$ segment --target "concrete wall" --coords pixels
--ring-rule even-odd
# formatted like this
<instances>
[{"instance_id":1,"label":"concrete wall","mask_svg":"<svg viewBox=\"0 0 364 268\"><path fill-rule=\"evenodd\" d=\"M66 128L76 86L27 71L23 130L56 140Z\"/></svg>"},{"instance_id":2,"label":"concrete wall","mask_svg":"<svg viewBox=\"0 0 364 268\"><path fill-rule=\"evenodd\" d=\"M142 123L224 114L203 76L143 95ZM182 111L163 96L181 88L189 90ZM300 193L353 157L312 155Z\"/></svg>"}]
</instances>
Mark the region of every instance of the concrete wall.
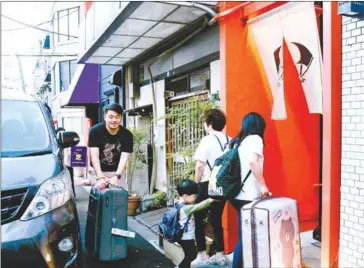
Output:
<instances>
[{"instance_id":1,"label":"concrete wall","mask_svg":"<svg viewBox=\"0 0 364 268\"><path fill-rule=\"evenodd\" d=\"M340 246L339 267L364 267L364 19L349 18L343 16L342 19L342 123L342 144L341 185Z\"/></svg>"},{"instance_id":2,"label":"concrete wall","mask_svg":"<svg viewBox=\"0 0 364 268\"><path fill-rule=\"evenodd\" d=\"M148 165L144 165L141 169L135 171L135 178L132 183L133 189L137 189L138 192L144 196L144 195L149 193L149 180L148 169ZM135 118L136 120L136 127L139 128L146 128L146 131L148 131L148 126L150 125L151 121L150 117L146 116L140 116ZM148 146L145 142L145 144L142 144L140 148L143 152L146 157L148 154ZM149 137L148 141L149 139L150 141L150 135Z\"/></svg>"},{"instance_id":3,"label":"concrete wall","mask_svg":"<svg viewBox=\"0 0 364 268\"><path fill-rule=\"evenodd\" d=\"M154 128L154 137L156 145L157 151L157 176L156 189L165 190L164 186L167 181L166 162L166 148L165 144L166 138L166 129L165 120L159 120ZM154 84L156 92L157 112L157 118L165 115L165 100L164 96L165 86L165 81L161 80ZM139 106L143 105L152 104L152 99L151 94L152 90L151 85L147 85L140 88L140 99L136 100Z\"/></svg>"}]
</instances>

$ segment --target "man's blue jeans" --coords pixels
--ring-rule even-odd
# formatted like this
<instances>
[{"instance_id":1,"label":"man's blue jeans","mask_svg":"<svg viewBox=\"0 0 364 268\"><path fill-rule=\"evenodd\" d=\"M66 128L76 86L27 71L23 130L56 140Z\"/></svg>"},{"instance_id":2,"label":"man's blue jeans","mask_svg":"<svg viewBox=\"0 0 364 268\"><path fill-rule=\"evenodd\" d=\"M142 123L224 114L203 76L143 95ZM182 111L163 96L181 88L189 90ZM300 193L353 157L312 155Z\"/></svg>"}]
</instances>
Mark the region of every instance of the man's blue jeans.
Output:
<instances>
[{"instance_id":1,"label":"man's blue jeans","mask_svg":"<svg viewBox=\"0 0 364 268\"><path fill-rule=\"evenodd\" d=\"M242 268L243 266L243 256L242 237L243 232L242 229L242 217L241 208L247 204L248 204L252 201L247 201L235 199L231 201L231 203L235 208L238 212L239 224L238 228L239 232L239 240L236 245L235 248L233 258L232 268Z\"/></svg>"}]
</instances>

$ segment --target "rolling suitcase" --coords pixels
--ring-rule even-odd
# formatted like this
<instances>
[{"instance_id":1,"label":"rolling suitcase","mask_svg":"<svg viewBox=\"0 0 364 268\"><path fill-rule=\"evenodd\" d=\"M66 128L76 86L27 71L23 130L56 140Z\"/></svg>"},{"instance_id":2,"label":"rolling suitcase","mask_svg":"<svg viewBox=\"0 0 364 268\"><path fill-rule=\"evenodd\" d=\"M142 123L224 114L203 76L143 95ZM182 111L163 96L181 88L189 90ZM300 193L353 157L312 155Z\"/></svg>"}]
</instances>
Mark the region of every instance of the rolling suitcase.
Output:
<instances>
[{"instance_id":1,"label":"rolling suitcase","mask_svg":"<svg viewBox=\"0 0 364 268\"><path fill-rule=\"evenodd\" d=\"M296 201L292 199L283 197L267 197L248 204L242 208L243 254L244 267L248 267L261 268L265 267L284 268L302 268L300 236L298 210Z\"/></svg>"},{"instance_id":2,"label":"rolling suitcase","mask_svg":"<svg viewBox=\"0 0 364 268\"><path fill-rule=\"evenodd\" d=\"M108 261L119 260L127 257L127 237L113 234L114 230L121 232L127 230L128 192L122 188L111 186L102 190L92 187L90 194L85 236L85 242L88 252L95 258L101 261Z\"/></svg>"}]
</instances>

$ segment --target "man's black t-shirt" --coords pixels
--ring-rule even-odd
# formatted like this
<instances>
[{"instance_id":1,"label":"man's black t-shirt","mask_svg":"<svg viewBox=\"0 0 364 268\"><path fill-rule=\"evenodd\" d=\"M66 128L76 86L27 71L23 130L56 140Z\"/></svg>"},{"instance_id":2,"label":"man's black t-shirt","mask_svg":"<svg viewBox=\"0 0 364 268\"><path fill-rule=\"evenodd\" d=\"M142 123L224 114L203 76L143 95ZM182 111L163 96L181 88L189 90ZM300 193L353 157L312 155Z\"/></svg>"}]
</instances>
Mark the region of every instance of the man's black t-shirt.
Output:
<instances>
[{"instance_id":1,"label":"man's black t-shirt","mask_svg":"<svg viewBox=\"0 0 364 268\"><path fill-rule=\"evenodd\" d=\"M131 132L122 126L121 125L118 132L114 135L110 134L107 129L105 123L99 123L94 126L90 129L89 136L88 147L99 147L99 156L101 167L102 172L116 171L117 170L122 152L133 153L133 137Z\"/></svg>"}]
</instances>

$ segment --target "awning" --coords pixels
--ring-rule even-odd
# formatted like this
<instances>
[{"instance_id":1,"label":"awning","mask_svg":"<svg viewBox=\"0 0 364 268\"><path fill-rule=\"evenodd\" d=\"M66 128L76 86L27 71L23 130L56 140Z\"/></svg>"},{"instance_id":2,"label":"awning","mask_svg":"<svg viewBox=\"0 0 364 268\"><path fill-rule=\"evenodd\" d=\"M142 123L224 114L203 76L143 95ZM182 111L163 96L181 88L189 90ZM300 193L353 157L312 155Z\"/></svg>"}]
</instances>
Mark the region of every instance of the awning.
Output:
<instances>
[{"instance_id":1,"label":"awning","mask_svg":"<svg viewBox=\"0 0 364 268\"><path fill-rule=\"evenodd\" d=\"M79 59L78 63L110 65L123 65L141 54L154 47L192 22L202 17L207 13L212 13L211 7L215 4L210 2L205 4L193 2L146 2L139 1L135 2L129 2L120 12L101 35Z\"/></svg>"},{"instance_id":2,"label":"awning","mask_svg":"<svg viewBox=\"0 0 364 268\"><path fill-rule=\"evenodd\" d=\"M99 104L99 99L98 66L96 65L89 65L79 65L78 66L70 85L69 86L68 90L64 91L59 94L59 102L61 107L74 106L82 106L86 104Z\"/></svg>"},{"instance_id":3,"label":"awning","mask_svg":"<svg viewBox=\"0 0 364 268\"><path fill-rule=\"evenodd\" d=\"M122 69L119 70L113 73L111 78L109 82L110 84L120 86L118 87L123 87L123 74Z\"/></svg>"},{"instance_id":4,"label":"awning","mask_svg":"<svg viewBox=\"0 0 364 268\"><path fill-rule=\"evenodd\" d=\"M130 109L123 111L129 115L127 116L144 116L152 114L152 104L148 104L150 105L146 105Z\"/></svg>"}]
</instances>

